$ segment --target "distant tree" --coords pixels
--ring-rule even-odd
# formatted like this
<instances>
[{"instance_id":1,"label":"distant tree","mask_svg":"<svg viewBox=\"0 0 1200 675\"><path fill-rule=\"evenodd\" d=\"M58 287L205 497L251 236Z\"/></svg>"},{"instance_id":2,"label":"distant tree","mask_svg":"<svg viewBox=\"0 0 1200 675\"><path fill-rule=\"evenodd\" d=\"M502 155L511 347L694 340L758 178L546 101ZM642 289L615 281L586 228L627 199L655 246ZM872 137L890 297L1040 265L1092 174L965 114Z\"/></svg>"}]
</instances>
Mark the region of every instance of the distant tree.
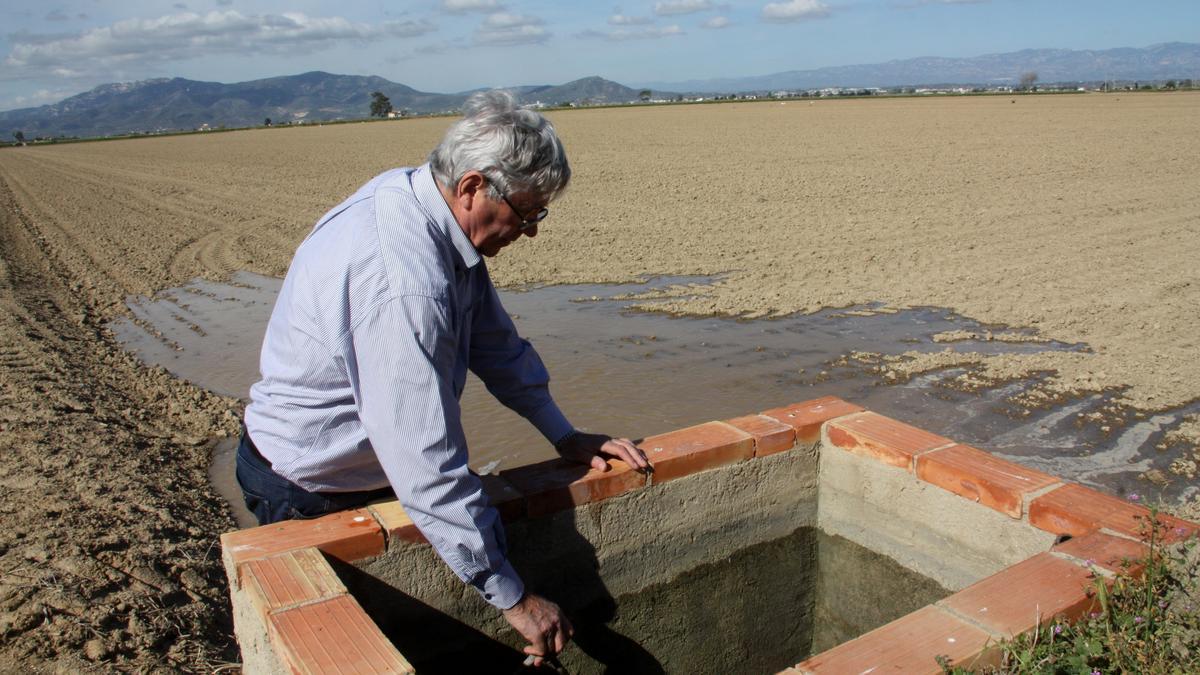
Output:
<instances>
[{"instance_id":1,"label":"distant tree","mask_svg":"<svg viewBox=\"0 0 1200 675\"><path fill-rule=\"evenodd\" d=\"M1177 88L1177 84L1175 80L1167 80L1164 84L1164 88L1168 89L1173 90Z\"/></svg>"},{"instance_id":2,"label":"distant tree","mask_svg":"<svg viewBox=\"0 0 1200 675\"><path fill-rule=\"evenodd\" d=\"M389 113L393 112L393 107L389 98L379 91L371 92L370 116L383 118L388 116Z\"/></svg>"},{"instance_id":3,"label":"distant tree","mask_svg":"<svg viewBox=\"0 0 1200 675\"><path fill-rule=\"evenodd\" d=\"M644 89L639 92L639 99L644 102L650 100L652 96L652 91L648 89Z\"/></svg>"},{"instance_id":4,"label":"distant tree","mask_svg":"<svg viewBox=\"0 0 1200 675\"><path fill-rule=\"evenodd\" d=\"M271 118L267 117L264 121L263 126L267 126L268 127L272 126L272 122Z\"/></svg>"},{"instance_id":5,"label":"distant tree","mask_svg":"<svg viewBox=\"0 0 1200 675\"><path fill-rule=\"evenodd\" d=\"M1192 88L1193 84L1192 79L1184 79L1179 82L1179 87L1184 89L1188 89Z\"/></svg>"},{"instance_id":6,"label":"distant tree","mask_svg":"<svg viewBox=\"0 0 1200 675\"><path fill-rule=\"evenodd\" d=\"M13 136L16 142L21 144L25 143L25 137L22 131L17 131L13 132Z\"/></svg>"},{"instance_id":7,"label":"distant tree","mask_svg":"<svg viewBox=\"0 0 1200 675\"><path fill-rule=\"evenodd\" d=\"M1021 74L1020 79L1020 85L1022 90L1032 90L1038 79L1038 74L1032 70Z\"/></svg>"}]
</instances>

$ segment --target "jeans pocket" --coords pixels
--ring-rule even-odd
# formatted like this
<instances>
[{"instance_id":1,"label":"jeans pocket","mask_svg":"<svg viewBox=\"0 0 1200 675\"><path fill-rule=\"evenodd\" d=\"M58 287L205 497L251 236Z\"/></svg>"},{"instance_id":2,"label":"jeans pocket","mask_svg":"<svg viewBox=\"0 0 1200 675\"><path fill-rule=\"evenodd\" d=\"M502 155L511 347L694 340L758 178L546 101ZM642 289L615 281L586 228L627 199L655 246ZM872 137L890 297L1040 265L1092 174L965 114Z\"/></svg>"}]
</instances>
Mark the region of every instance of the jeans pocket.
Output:
<instances>
[{"instance_id":1,"label":"jeans pocket","mask_svg":"<svg viewBox=\"0 0 1200 675\"><path fill-rule=\"evenodd\" d=\"M260 525L264 525L274 522L272 504L269 499L242 486L243 499L247 509L254 514Z\"/></svg>"}]
</instances>

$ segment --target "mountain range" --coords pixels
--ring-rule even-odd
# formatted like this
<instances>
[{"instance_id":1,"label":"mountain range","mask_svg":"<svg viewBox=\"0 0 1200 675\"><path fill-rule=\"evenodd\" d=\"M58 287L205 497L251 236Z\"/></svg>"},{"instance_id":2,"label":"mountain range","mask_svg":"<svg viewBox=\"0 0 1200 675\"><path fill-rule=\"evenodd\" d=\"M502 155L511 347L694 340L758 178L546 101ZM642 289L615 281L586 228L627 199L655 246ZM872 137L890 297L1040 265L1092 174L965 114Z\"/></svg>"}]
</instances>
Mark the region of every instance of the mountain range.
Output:
<instances>
[{"instance_id":1,"label":"mountain range","mask_svg":"<svg viewBox=\"0 0 1200 675\"><path fill-rule=\"evenodd\" d=\"M1041 83L1121 81L1147 81L1188 78L1200 80L1200 44L1173 42L1142 48L1117 48L1105 50L1034 49L964 58L921 57L874 64L839 66L808 70L795 70L750 77L662 82L640 82L637 86L677 91L740 92L833 87L884 87L930 85L966 85L991 86L1018 83L1022 73L1036 72Z\"/></svg>"},{"instance_id":2,"label":"mountain range","mask_svg":"<svg viewBox=\"0 0 1200 675\"><path fill-rule=\"evenodd\" d=\"M126 83L106 84L54 104L0 112L0 131L6 135L19 130L27 138L61 136L87 137L206 128L257 126L269 119L274 123L311 122L366 118L374 91L387 95L395 111L423 114L458 110L471 92L445 94L424 92L375 76L339 75L316 71L308 73L228 84L173 78L165 78ZM553 105L570 102L613 103L637 100L639 92L599 77L588 77L562 85L523 86L511 88L523 102Z\"/></svg>"},{"instance_id":3,"label":"mountain range","mask_svg":"<svg viewBox=\"0 0 1200 675\"><path fill-rule=\"evenodd\" d=\"M425 92L380 77L309 73L228 84L169 78L102 85L54 104L0 112L0 132L6 136L19 131L27 138L62 136L88 137L201 128L256 126L269 119L276 123L366 118L374 90L388 96L395 110L421 114L456 111L473 91L446 94ZM965 58L925 57L872 64L789 71L753 77L642 83L636 89L595 76L560 84L511 87L524 103L552 105L567 103L624 103L638 100L643 89L650 89L654 98L674 97L678 91L694 95L806 89L826 87L885 87L930 84L996 85L1016 82L1023 72L1036 72L1040 82L1137 81L1192 78L1200 81L1200 43L1166 43L1141 49L1077 50L1041 49Z\"/></svg>"}]
</instances>

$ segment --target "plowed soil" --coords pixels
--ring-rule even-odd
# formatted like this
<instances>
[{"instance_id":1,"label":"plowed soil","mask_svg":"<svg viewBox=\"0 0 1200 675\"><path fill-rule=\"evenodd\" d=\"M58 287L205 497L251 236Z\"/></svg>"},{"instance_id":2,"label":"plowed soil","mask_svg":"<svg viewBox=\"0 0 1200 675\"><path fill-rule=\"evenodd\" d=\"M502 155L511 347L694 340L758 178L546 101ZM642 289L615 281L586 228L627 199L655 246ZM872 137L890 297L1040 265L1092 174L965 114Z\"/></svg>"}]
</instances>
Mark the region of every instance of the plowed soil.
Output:
<instances>
[{"instance_id":1,"label":"plowed soil","mask_svg":"<svg viewBox=\"0 0 1200 675\"><path fill-rule=\"evenodd\" d=\"M491 266L498 283L629 281L645 275L722 275L716 286L648 303L666 311L770 316L864 303L948 307L974 319L1036 329L1043 338L1089 344L1093 352L977 357L983 371L1002 376L1037 370L1058 371L1046 386L1061 392L1121 388L1125 400L1146 410L1178 405L1200 398L1200 189L1200 94L1178 93L786 102L554 112L577 177L535 239L506 250ZM205 478L211 441L236 431L240 405L140 364L123 352L103 325L126 310L124 300L203 277L221 281L238 269L282 276L299 241L322 213L382 169L420 163L451 120L427 119L21 148L0 150L0 452L0 672L148 669L207 671L236 660L216 537L234 523ZM1194 421L1179 441L1191 452L1200 428ZM936 359L922 359L910 368L937 367Z\"/></svg>"}]
</instances>

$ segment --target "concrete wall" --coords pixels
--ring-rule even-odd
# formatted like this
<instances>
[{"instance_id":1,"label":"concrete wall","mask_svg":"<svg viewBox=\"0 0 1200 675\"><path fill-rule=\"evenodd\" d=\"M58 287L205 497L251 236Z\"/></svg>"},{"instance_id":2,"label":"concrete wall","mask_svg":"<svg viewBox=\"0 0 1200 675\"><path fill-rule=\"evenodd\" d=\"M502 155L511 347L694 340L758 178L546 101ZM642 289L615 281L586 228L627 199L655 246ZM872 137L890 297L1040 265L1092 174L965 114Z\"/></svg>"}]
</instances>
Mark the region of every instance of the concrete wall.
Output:
<instances>
[{"instance_id":1,"label":"concrete wall","mask_svg":"<svg viewBox=\"0 0 1200 675\"><path fill-rule=\"evenodd\" d=\"M903 566L952 590L958 590L1039 552L1049 550L1055 539L1053 534L1029 526L997 511L967 500L936 486L919 480L906 470L882 463L872 458L849 453L830 444L823 444L820 463L820 495L818 511L818 528L829 534L838 535L894 560Z\"/></svg>"}]
</instances>

